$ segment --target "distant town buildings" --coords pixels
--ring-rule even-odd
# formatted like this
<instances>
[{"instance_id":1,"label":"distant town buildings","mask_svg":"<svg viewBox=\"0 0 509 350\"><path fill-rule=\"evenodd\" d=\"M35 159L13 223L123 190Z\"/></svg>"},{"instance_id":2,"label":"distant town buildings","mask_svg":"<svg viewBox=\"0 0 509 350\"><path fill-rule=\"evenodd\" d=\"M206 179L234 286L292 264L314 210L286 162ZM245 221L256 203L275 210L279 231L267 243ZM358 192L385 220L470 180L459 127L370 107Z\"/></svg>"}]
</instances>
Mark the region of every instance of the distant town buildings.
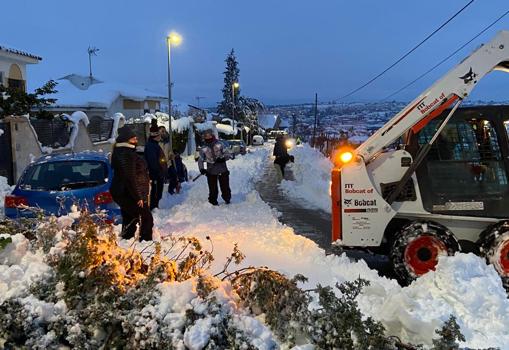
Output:
<instances>
[{"instance_id":1,"label":"distant town buildings","mask_svg":"<svg viewBox=\"0 0 509 350\"><path fill-rule=\"evenodd\" d=\"M26 64L36 64L43 59L38 56L20 50L9 48L0 44L0 84L6 87L17 88L26 91L27 87L27 75Z\"/></svg>"}]
</instances>

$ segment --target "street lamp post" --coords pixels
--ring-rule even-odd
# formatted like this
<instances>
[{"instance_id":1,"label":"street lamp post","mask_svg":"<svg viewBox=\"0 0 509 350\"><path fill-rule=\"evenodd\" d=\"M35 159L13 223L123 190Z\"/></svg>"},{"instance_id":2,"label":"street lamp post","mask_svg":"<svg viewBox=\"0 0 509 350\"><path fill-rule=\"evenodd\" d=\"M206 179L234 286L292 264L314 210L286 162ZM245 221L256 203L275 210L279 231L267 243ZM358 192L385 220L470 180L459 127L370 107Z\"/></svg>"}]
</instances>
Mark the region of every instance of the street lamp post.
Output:
<instances>
[{"instance_id":1,"label":"street lamp post","mask_svg":"<svg viewBox=\"0 0 509 350\"><path fill-rule=\"evenodd\" d=\"M238 82L234 82L232 85L232 105L233 103L232 112L232 128L235 135L236 137L235 128L235 110L236 106L235 101L235 89L238 89L240 85Z\"/></svg>"},{"instance_id":2,"label":"street lamp post","mask_svg":"<svg viewBox=\"0 0 509 350\"><path fill-rule=\"evenodd\" d=\"M171 71L171 48L172 44L177 46L182 42L182 37L178 33L172 32L167 36L168 60L168 104L169 126L169 142L171 151L173 152L173 142L172 119L172 97L171 92L172 94Z\"/></svg>"}]
</instances>

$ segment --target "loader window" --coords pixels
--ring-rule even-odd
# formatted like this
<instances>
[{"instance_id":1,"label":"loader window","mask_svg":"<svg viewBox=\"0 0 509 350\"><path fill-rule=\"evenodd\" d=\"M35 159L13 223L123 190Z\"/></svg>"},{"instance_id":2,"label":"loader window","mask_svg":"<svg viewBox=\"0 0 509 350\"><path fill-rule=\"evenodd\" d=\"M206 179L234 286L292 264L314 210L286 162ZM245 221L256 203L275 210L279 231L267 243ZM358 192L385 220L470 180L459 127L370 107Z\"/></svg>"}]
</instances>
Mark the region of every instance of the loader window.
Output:
<instances>
[{"instance_id":1,"label":"loader window","mask_svg":"<svg viewBox=\"0 0 509 350\"><path fill-rule=\"evenodd\" d=\"M466 202L471 201L483 201L490 198L499 197L505 194L509 188L507 175L496 131L491 121L482 118L460 119L453 119L446 126L435 142L422 165L426 167L427 181L429 188L421 189L421 192L430 190L434 199L432 204L443 204L448 201ZM418 134L418 142L421 146L426 143L432 138L439 121L433 121Z\"/></svg>"}]
</instances>

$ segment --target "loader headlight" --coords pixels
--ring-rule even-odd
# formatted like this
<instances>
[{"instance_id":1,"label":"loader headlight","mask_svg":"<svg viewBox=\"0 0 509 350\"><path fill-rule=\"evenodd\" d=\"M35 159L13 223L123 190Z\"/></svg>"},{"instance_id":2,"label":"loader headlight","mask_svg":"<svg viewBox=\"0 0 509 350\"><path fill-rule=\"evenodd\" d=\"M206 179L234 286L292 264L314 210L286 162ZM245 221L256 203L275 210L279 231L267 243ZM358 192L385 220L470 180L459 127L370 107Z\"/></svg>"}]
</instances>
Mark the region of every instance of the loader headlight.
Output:
<instances>
[{"instance_id":1,"label":"loader headlight","mask_svg":"<svg viewBox=\"0 0 509 350\"><path fill-rule=\"evenodd\" d=\"M341 162L343 163L347 163L351 161L353 158L353 153L348 151L342 153L340 153L339 157Z\"/></svg>"},{"instance_id":2,"label":"loader headlight","mask_svg":"<svg viewBox=\"0 0 509 350\"><path fill-rule=\"evenodd\" d=\"M341 167L346 164L351 162L354 158L355 156L353 150L352 150L348 148L346 149L342 148L344 149L339 149L335 151L333 158L333 163L337 166Z\"/></svg>"}]
</instances>

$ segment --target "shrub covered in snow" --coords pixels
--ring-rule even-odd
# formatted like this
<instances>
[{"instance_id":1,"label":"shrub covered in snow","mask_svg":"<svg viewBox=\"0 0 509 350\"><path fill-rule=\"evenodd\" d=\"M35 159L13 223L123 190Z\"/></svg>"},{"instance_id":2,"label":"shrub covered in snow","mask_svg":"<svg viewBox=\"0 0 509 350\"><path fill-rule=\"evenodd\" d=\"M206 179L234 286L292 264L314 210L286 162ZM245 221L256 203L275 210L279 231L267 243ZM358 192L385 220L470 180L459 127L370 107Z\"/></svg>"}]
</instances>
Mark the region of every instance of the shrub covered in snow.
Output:
<instances>
[{"instance_id":1,"label":"shrub covered in snow","mask_svg":"<svg viewBox=\"0 0 509 350\"><path fill-rule=\"evenodd\" d=\"M30 241L24 235L2 236L2 250L0 254L0 276L9 276L3 280L9 283L0 304L0 344L7 348L21 347L46 349L63 345L75 348L112 348L151 349L162 348L219 349L230 348L234 343L237 348L254 348L252 343L257 341L256 335L247 335L238 327L240 315L235 307L231 288L212 276L203 276L212 256L202 249L200 242L192 238L180 238L173 241L174 250L162 252L159 244L155 243L152 252L144 254L133 247L126 249L120 247L110 226L95 223L90 215L81 216L75 228L71 229L72 220L54 219L25 230ZM46 244L52 231L56 244L48 249ZM3 225L4 231L20 228L16 224ZM172 299L178 289L182 305ZM27 285L20 289L16 277ZM39 264L30 264L27 260L37 260Z\"/></svg>"},{"instance_id":2,"label":"shrub covered in snow","mask_svg":"<svg viewBox=\"0 0 509 350\"><path fill-rule=\"evenodd\" d=\"M76 224L70 216L22 222L4 221L0 226L0 346L4 348L20 348L41 349L64 347L80 349L118 348L122 349L276 349L308 344L313 349L392 349L412 347L386 335L382 324L360 313L356 299L367 282L361 279L336 286L340 293L339 298L330 286L304 291L298 285L307 279L299 275L290 280L279 272L263 268L246 267L236 271L230 271L231 266L243 262L244 254L235 246L220 272L213 276L209 270L213 257L196 238L168 238L164 245L152 243L139 250L134 243L128 248L119 247L113 227L101 223L95 216L84 213ZM457 325L453 319L440 334L444 340L437 340L437 349L455 345L457 339L462 339Z\"/></svg>"}]
</instances>

